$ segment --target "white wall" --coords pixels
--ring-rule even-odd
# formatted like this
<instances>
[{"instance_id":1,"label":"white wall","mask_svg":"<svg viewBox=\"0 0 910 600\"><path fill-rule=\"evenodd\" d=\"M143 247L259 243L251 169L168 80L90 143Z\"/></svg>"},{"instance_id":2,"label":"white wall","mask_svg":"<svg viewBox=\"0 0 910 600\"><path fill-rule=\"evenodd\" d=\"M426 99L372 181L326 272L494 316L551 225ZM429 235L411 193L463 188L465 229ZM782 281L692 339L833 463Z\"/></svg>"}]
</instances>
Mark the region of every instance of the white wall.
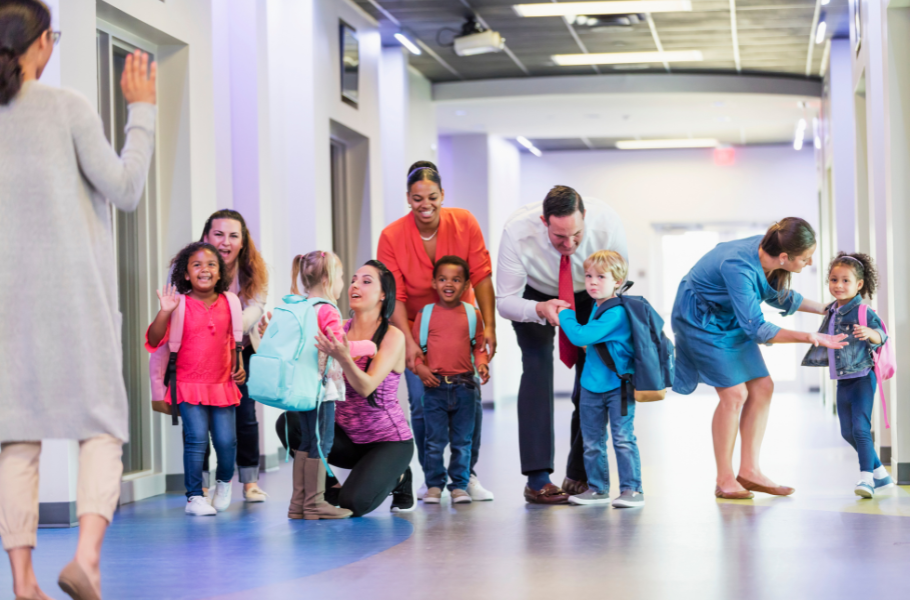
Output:
<instances>
[{"instance_id":1,"label":"white wall","mask_svg":"<svg viewBox=\"0 0 910 600\"><path fill-rule=\"evenodd\" d=\"M715 166L711 150L550 152L539 158L526 153L521 154L521 204L541 201L554 184L573 186L584 198L594 198L604 201L617 211L625 226L629 243L630 277L635 283L635 293L648 297L655 293L658 283L652 275L654 262L658 257L653 255L654 223L757 223L765 226L786 216L799 216L818 226L818 197L815 159L811 144L797 153L790 146L737 147L735 164L731 166ZM572 386L570 371L557 361L556 391L569 392ZM828 257L816 257L826 262Z\"/></svg>"}]
</instances>

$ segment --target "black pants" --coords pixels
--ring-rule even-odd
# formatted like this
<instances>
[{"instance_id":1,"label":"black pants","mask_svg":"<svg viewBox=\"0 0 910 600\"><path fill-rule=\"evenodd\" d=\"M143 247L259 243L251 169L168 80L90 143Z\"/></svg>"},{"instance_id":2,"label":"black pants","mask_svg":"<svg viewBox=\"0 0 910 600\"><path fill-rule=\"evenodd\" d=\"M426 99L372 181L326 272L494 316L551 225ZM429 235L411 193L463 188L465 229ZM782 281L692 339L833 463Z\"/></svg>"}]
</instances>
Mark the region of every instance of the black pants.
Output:
<instances>
[{"instance_id":1,"label":"black pants","mask_svg":"<svg viewBox=\"0 0 910 600\"><path fill-rule=\"evenodd\" d=\"M518 395L518 415L520 456L522 473L526 475L533 471L546 470L551 474L554 470L554 339L556 335L556 328L548 324L512 322L522 354L523 369ZM566 474L569 478L581 481L587 480L583 459L583 442L579 424L580 379L585 360L585 350L579 349L572 400L574 407L571 422L571 447L567 461ZM585 291L575 293L576 312L579 323L586 324L592 312L593 300ZM523 295L525 299L541 303L555 298L527 286Z\"/></svg>"},{"instance_id":2,"label":"black pants","mask_svg":"<svg viewBox=\"0 0 910 600\"><path fill-rule=\"evenodd\" d=\"M241 402L236 411L236 424L237 446L236 459L240 483L252 483L258 481L260 462L260 456L258 422L256 412L256 402L249 397L247 383L238 386L242 394ZM247 346L243 351L244 369L249 377L249 371L250 358L254 353L251 346ZM205 472L209 473L209 460L211 449L210 444L206 449L203 468Z\"/></svg>"},{"instance_id":3,"label":"black pants","mask_svg":"<svg viewBox=\"0 0 910 600\"><path fill-rule=\"evenodd\" d=\"M355 444L341 427L336 424L334 442L328 460L331 465L351 470L341 489L339 497L339 506L353 511L353 516L358 517L372 512L388 497L411 462L414 450L414 440L381 442L362 444Z\"/></svg>"}]
</instances>

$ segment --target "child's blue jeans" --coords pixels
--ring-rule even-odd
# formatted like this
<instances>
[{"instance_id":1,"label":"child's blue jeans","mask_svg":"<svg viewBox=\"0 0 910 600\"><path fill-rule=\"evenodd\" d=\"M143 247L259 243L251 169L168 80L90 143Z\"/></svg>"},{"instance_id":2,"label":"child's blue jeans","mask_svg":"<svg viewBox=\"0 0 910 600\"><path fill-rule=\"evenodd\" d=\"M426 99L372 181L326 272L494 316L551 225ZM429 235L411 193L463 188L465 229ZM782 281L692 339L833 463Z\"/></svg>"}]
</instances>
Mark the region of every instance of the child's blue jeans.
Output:
<instances>
[{"instance_id":1,"label":"child's blue jeans","mask_svg":"<svg viewBox=\"0 0 910 600\"><path fill-rule=\"evenodd\" d=\"M616 455L621 491L629 490L642 492L640 458L634 428L635 401L629 399L626 417L621 416L621 388L604 393L593 393L581 387L579 404L580 422L584 445L584 462L589 487L600 493L609 493L609 470L607 454L608 424L613 434L613 444Z\"/></svg>"},{"instance_id":2,"label":"child's blue jeans","mask_svg":"<svg viewBox=\"0 0 910 600\"><path fill-rule=\"evenodd\" d=\"M210 431L217 458L216 481L229 482L233 477L235 464L237 443L235 421L235 406L219 407L190 404L183 402L178 405L183 420L184 438L184 451L183 455L186 492L187 497L203 496L203 464Z\"/></svg>"},{"instance_id":3,"label":"child's blue jeans","mask_svg":"<svg viewBox=\"0 0 910 600\"><path fill-rule=\"evenodd\" d=\"M870 374L864 377L837 381L837 410L843 438L857 451L861 472L870 472L882 465L875 451L871 431L871 418L876 389L876 380L874 374Z\"/></svg>"},{"instance_id":4,"label":"child's blue jeans","mask_svg":"<svg viewBox=\"0 0 910 600\"><path fill-rule=\"evenodd\" d=\"M316 432L318 426L323 456L328 457L331 451L334 439L335 401L321 403L316 410L298 412L301 431L301 442L296 451L307 452L310 458L319 458L318 445Z\"/></svg>"},{"instance_id":5,"label":"child's blue jeans","mask_svg":"<svg viewBox=\"0 0 910 600\"><path fill-rule=\"evenodd\" d=\"M450 490L459 489L466 490L469 482L471 465L472 443L475 427L477 400L477 390L464 384L448 383L439 375L440 385L435 388L426 388L423 397L423 409L426 431L425 454L425 466L426 484L428 488L434 487L441 488L446 485L446 471L443 461L443 453L447 444L451 444L448 476L452 482L449 486Z\"/></svg>"}]
</instances>

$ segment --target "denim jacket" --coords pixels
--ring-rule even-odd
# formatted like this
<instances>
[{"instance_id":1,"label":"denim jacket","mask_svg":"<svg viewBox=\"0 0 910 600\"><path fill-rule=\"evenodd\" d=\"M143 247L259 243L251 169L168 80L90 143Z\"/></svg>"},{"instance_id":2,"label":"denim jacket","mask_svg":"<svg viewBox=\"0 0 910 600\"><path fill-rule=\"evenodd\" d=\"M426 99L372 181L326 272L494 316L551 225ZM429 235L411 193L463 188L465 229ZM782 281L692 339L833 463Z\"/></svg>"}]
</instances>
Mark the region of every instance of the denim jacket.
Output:
<instances>
[{"instance_id":1,"label":"denim jacket","mask_svg":"<svg viewBox=\"0 0 910 600\"><path fill-rule=\"evenodd\" d=\"M872 351L880 346L867 341L859 340L854 336L853 327L859 324L859 307L861 303L861 296L857 295L847 304L839 308L833 313L835 320L834 335L847 334L848 346L834 351L837 375L848 375L861 372L874 367ZM816 367L829 367L828 354L828 349L822 346L810 348L802 362L802 366ZM867 309L867 326L877 331L881 336L883 344L887 340L887 336L884 332L880 318L870 309ZM818 333L828 333L830 322L832 316L830 303L827 314Z\"/></svg>"}]
</instances>

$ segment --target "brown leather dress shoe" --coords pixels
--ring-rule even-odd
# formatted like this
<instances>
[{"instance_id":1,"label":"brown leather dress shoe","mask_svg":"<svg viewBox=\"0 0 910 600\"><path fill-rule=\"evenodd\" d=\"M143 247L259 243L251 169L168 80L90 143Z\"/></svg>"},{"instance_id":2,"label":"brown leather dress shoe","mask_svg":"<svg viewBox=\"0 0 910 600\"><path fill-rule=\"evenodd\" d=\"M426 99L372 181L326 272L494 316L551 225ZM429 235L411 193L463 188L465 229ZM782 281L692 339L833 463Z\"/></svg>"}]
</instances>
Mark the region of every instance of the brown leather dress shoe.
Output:
<instances>
[{"instance_id":1,"label":"brown leather dress shoe","mask_svg":"<svg viewBox=\"0 0 910 600\"><path fill-rule=\"evenodd\" d=\"M569 495L578 495L583 493L589 489L588 482L576 480L567 477L563 480L562 489Z\"/></svg>"},{"instance_id":2,"label":"brown leather dress shoe","mask_svg":"<svg viewBox=\"0 0 910 600\"><path fill-rule=\"evenodd\" d=\"M788 486L780 486L770 487L764 486L751 482L738 475L737 480L742 486L748 490L779 496L787 496L792 495L796 489Z\"/></svg>"},{"instance_id":3,"label":"brown leather dress shoe","mask_svg":"<svg viewBox=\"0 0 910 600\"><path fill-rule=\"evenodd\" d=\"M724 492L718 485L715 490L715 496L721 499L744 500L750 499L754 498L754 494L748 490L733 492Z\"/></svg>"},{"instance_id":4,"label":"brown leather dress shoe","mask_svg":"<svg viewBox=\"0 0 910 600\"><path fill-rule=\"evenodd\" d=\"M562 504L567 504L569 495L560 488L550 482L538 491L533 490L526 485L524 492L524 497L528 503L553 505Z\"/></svg>"}]
</instances>

